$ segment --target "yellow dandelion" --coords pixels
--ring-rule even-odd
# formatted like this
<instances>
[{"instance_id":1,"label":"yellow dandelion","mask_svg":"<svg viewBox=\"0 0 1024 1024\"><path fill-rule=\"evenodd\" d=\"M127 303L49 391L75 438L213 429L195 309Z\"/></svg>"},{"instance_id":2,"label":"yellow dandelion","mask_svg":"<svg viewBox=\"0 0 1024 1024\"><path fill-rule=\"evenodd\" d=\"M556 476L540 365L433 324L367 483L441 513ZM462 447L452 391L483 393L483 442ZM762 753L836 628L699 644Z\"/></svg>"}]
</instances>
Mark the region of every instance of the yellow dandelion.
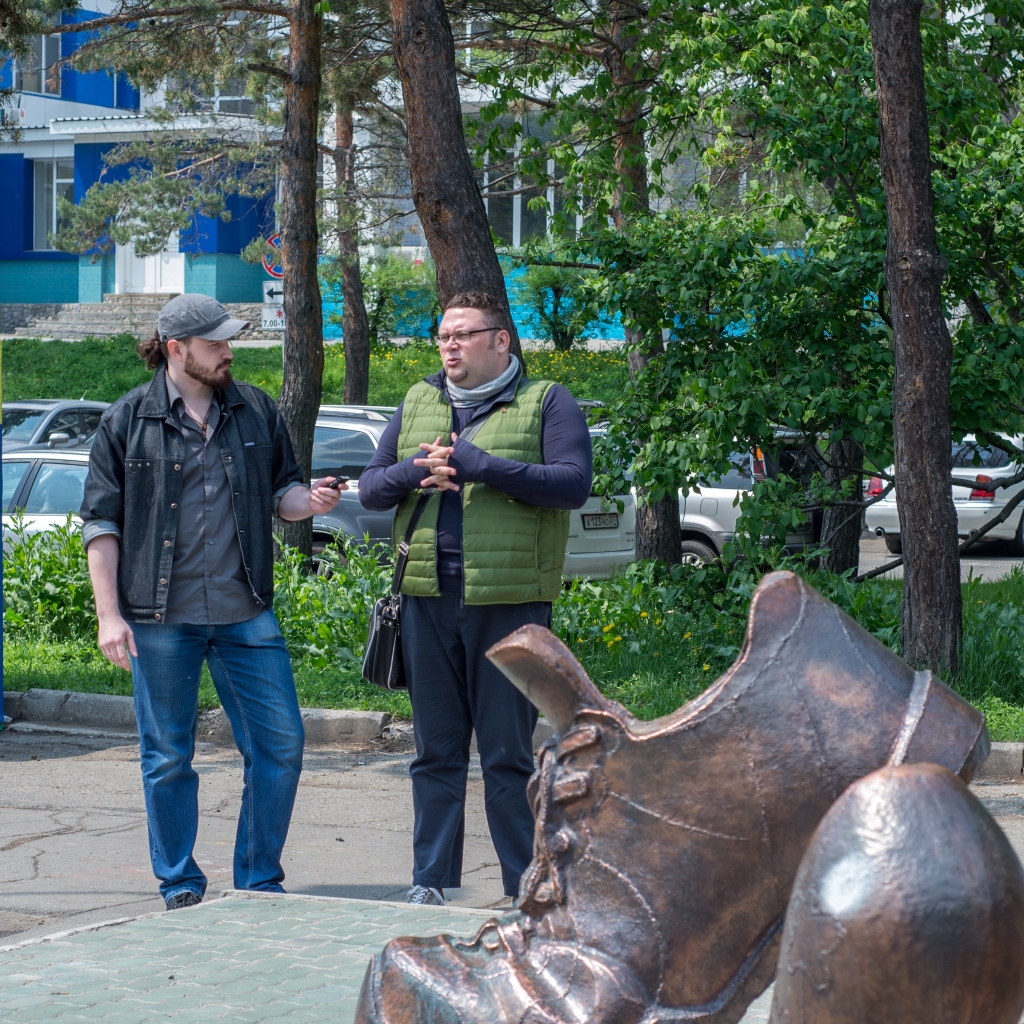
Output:
<instances>
[{"instance_id":1,"label":"yellow dandelion","mask_svg":"<svg viewBox=\"0 0 1024 1024\"><path fill-rule=\"evenodd\" d=\"M710 665L708 664L704 664L703 667L703 671L705 671L705 672L710 670Z\"/></svg>"},{"instance_id":2,"label":"yellow dandelion","mask_svg":"<svg viewBox=\"0 0 1024 1024\"><path fill-rule=\"evenodd\" d=\"M688 639L692 636L691 632L685 632L683 636L684 639Z\"/></svg>"},{"instance_id":3,"label":"yellow dandelion","mask_svg":"<svg viewBox=\"0 0 1024 1024\"><path fill-rule=\"evenodd\" d=\"M640 613L640 617L644 618L648 618L648 613L645 611Z\"/></svg>"},{"instance_id":4,"label":"yellow dandelion","mask_svg":"<svg viewBox=\"0 0 1024 1024\"><path fill-rule=\"evenodd\" d=\"M659 627L661 623L662 625L662 619L659 618L655 620L655 625Z\"/></svg>"},{"instance_id":5,"label":"yellow dandelion","mask_svg":"<svg viewBox=\"0 0 1024 1024\"><path fill-rule=\"evenodd\" d=\"M603 632L607 634L610 631L614 628L614 623L610 623L603 627Z\"/></svg>"},{"instance_id":6,"label":"yellow dandelion","mask_svg":"<svg viewBox=\"0 0 1024 1024\"><path fill-rule=\"evenodd\" d=\"M614 641L621 641L623 637L619 636L615 636L614 639Z\"/></svg>"}]
</instances>

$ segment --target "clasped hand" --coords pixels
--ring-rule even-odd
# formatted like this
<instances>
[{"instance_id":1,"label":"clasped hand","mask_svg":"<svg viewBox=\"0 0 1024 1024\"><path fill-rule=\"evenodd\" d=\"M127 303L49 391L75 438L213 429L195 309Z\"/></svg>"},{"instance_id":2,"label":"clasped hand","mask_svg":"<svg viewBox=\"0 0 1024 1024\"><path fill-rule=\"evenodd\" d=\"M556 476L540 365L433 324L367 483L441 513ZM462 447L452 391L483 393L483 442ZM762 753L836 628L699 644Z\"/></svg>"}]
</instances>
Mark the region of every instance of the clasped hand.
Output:
<instances>
[{"instance_id":1,"label":"clasped hand","mask_svg":"<svg viewBox=\"0 0 1024 1024\"><path fill-rule=\"evenodd\" d=\"M424 457L414 459L414 465L427 468L430 472L428 476L421 481L421 488L436 487L439 491L448 490L459 491L459 485L453 482L453 478L456 474L456 469L448 464L449 457L454 454L454 447L441 444L442 439L439 435L437 439L433 444L420 442L419 448L425 453ZM453 444L457 437L454 431L451 436Z\"/></svg>"}]
</instances>

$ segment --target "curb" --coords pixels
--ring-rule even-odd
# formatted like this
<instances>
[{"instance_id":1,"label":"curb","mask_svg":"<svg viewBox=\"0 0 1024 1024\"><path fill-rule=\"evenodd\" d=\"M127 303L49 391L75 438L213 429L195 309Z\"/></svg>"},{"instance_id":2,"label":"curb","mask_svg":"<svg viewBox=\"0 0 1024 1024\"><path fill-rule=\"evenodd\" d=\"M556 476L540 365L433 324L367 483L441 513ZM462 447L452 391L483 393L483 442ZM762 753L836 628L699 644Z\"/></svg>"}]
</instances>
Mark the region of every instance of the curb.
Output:
<instances>
[{"instance_id":1,"label":"curb","mask_svg":"<svg viewBox=\"0 0 1024 1024\"><path fill-rule=\"evenodd\" d=\"M4 692L3 713L13 719L11 731L60 733L98 738L132 738L137 736L133 698L33 688L25 692ZM389 714L380 712L303 708L301 712L307 743L313 745L365 745L381 740L392 719ZM986 783L1024 782L1024 742L993 742L990 755L973 781ZM229 723L221 708L200 715L196 738L224 746L233 746L234 742ZM552 726L543 718L538 721L534 734L534 749L553 736ZM474 735L471 750L476 753L476 743Z\"/></svg>"},{"instance_id":2,"label":"curb","mask_svg":"<svg viewBox=\"0 0 1024 1024\"><path fill-rule=\"evenodd\" d=\"M10 728L18 732L55 733L101 738L137 738L137 729L133 699L128 697L33 688L25 692L4 692L3 713L13 719ZM304 708L301 712L307 743L315 745L337 744L364 745L379 740L391 719L388 713ZM229 723L221 708L200 715L196 738L232 747L234 742Z\"/></svg>"},{"instance_id":3,"label":"curb","mask_svg":"<svg viewBox=\"0 0 1024 1024\"><path fill-rule=\"evenodd\" d=\"M384 730L391 720L391 715L381 712L302 708L301 712L306 743L314 745L349 744L365 745L381 739ZM201 714L196 737L223 746L234 746L234 740L229 721L222 708Z\"/></svg>"},{"instance_id":4,"label":"curb","mask_svg":"<svg viewBox=\"0 0 1024 1024\"><path fill-rule=\"evenodd\" d=\"M990 754L973 781L978 782L1024 782L1024 742L992 742Z\"/></svg>"}]
</instances>

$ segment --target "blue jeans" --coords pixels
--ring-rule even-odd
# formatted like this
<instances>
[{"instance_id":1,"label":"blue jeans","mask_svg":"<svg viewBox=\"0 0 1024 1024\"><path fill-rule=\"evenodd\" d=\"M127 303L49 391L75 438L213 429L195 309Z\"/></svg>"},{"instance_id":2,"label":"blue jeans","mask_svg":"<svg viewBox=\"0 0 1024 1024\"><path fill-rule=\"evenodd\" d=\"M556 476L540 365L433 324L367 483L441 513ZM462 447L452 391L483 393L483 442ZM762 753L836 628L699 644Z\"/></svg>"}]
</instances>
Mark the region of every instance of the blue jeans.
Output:
<instances>
[{"instance_id":1,"label":"blue jeans","mask_svg":"<svg viewBox=\"0 0 1024 1024\"><path fill-rule=\"evenodd\" d=\"M198 692L202 663L206 661L244 763L244 785L234 853L234 887L240 889L281 892L284 875L280 858L287 834L302 763L304 733L289 656L273 612L269 610L250 620L230 625L132 624L139 657L131 657L135 709L140 739L141 764L153 870L165 900L186 890L203 897L208 881L192 856L198 828L198 776L192 767L198 711Z\"/></svg>"}]
</instances>

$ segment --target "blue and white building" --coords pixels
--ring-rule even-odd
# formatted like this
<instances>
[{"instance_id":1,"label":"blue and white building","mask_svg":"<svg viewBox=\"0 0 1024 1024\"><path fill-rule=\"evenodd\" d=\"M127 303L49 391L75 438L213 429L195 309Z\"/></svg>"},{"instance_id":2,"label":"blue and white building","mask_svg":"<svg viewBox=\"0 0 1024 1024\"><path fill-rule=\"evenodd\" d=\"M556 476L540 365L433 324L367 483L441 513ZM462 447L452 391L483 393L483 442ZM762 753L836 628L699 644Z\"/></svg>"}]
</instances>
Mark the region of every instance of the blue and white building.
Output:
<instances>
[{"instance_id":1,"label":"blue and white building","mask_svg":"<svg viewBox=\"0 0 1024 1024\"><path fill-rule=\"evenodd\" d=\"M241 260L240 251L256 237L269 235L274 229L273 198L228 197L229 222L199 217L185 238L171 237L163 253L140 259L128 244L96 259L53 250L50 238L57 228L57 199L62 196L78 202L93 183L127 174L126 169L106 167L103 155L120 142L144 137L162 129L145 112L160 104L161 96L142 96L123 75L102 71L84 73L58 66L60 59L70 56L86 40L83 33L67 32L36 37L31 58L23 62L9 61L0 70L0 87L15 90L13 105L4 110L4 119L21 129L17 142L0 137L0 202L5 216L0 217L0 304L101 302L104 295L200 292L230 303L261 301L264 269ZM216 114L232 132L245 129L249 102L244 97L217 95L212 104ZM81 23L111 12L110 0L93 0L93 10L64 13L61 24Z\"/></svg>"}]
</instances>

